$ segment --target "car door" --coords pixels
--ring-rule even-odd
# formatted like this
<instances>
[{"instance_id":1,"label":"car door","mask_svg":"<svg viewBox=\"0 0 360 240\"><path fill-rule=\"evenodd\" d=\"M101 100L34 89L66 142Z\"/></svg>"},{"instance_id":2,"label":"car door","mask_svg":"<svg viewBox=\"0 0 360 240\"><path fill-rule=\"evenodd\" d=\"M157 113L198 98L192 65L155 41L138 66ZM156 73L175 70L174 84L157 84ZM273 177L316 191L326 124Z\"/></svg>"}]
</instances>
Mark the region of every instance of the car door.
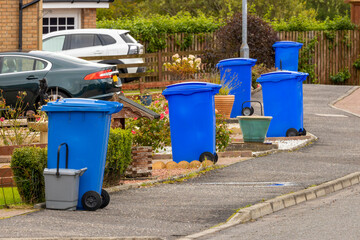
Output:
<instances>
[{"instance_id":1,"label":"car door","mask_svg":"<svg viewBox=\"0 0 360 240\"><path fill-rule=\"evenodd\" d=\"M3 96L6 100L7 105L14 107L16 104L18 98L19 92L26 92L26 96L24 98L24 103L29 105L30 108L34 108L34 105L39 93L39 80L44 78L51 67L51 63L42 59L34 58L29 56L17 55L0 55L0 87L3 91L2 92Z\"/></svg>"},{"instance_id":2,"label":"car door","mask_svg":"<svg viewBox=\"0 0 360 240\"><path fill-rule=\"evenodd\" d=\"M76 57L83 57L102 56L106 55L106 47L103 46L97 34L92 34L88 33L90 34L71 34L66 36L66 41L64 49L62 52L64 54Z\"/></svg>"}]
</instances>

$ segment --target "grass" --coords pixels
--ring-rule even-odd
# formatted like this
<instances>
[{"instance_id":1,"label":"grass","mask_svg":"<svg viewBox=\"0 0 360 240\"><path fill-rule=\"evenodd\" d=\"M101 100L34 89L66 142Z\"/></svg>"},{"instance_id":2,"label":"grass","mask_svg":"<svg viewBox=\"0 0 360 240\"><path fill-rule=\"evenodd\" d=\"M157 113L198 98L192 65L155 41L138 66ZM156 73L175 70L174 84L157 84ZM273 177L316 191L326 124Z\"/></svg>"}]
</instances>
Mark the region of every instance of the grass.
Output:
<instances>
[{"instance_id":1,"label":"grass","mask_svg":"<svg viewBox=\"0 0 360 240\"><path fill-rule=\"evenodd\" d=\"M16 187L2 187L4 188L0 188L0 209L5 206L8 205L22 203L22 201L18 191Z\"/></svg>"}]
</instances>

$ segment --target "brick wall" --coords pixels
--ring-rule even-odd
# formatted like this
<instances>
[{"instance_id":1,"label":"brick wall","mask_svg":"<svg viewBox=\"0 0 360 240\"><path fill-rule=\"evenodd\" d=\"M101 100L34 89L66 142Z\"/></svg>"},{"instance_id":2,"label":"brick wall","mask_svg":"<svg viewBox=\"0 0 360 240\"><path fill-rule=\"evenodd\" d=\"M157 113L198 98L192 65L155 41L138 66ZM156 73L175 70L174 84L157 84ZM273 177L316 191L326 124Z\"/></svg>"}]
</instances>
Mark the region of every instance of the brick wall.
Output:
<instances>
[{"instance_id":1,"label":"brick wall","mask_svg":"<svg viewBox=\"0 0 360 240\"><path fill-rule=\"evenodd\" d=\"M81 25L83 29L88 28L96 28L96 9L82 9L81 14Z\"/></svg>"},{"instance_id":2,"label":"brick wall","mask_svg":"<svg viewBox=\"0 0 360 240\"><path fill-rule=\"evenodd\" d=\"M11 51L18 50L19 46L19 0L0 0L0 7L1 11L0 18L0 51ZM42 19L41 13L42 5L42 0L41 1L27 8L23 9L23 39L22 37L23 50L32 50L41 49ZM31 2L33 0L23 0L23 5Z\"/></svg>"}]
</instances>

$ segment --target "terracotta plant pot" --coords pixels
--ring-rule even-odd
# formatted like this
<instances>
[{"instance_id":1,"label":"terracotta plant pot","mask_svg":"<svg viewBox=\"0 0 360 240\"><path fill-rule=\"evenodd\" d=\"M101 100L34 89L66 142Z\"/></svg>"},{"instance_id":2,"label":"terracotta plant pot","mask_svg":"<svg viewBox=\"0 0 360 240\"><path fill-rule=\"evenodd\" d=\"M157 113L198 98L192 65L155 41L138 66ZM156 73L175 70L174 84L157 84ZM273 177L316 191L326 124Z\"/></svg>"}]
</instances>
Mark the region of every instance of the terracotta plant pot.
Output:
<instances>
[{"instance_id":1,"label":"terracotta plant pot","mask_svg":"<svg viewBox=\"0 0 360 240\"><path fill-rule=\"evenodd\" d=\"M234 103L235 97L234 95L215 95L215 108L218 112L219 114L223 114L226 119L229 119L232 109Z\"/></svg>"}]
</instances>

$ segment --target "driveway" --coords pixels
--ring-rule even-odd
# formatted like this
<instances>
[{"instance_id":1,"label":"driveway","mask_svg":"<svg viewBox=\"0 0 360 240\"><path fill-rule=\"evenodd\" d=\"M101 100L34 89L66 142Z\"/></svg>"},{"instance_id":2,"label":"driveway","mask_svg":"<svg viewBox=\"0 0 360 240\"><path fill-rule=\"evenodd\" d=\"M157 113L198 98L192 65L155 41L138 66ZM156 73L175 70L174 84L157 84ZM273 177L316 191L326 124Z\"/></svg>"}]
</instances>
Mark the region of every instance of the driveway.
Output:
<instances>
[{"instance_id":1,"label":"driveway","mask_svg":"<svg viewBox=\"0 0 360 240\"><path fill-rule=\"evenodd\" d=\"M228 167L210 172L203 176L176 184L164 184L153 187L122 191L111 195L111 203L107 208L93 212L44 210L26 215L0 220L1 231L0 236L5 238L16 237L110 237L133 236L155 236L167 239L174 239L204 230L225 221L239 208L294 191L300 190L312 185L332 180L360 170L360 149L357 145L360 141L360 123L359 118L351 114L332 108L328 104L343 95L353 87L345 86L304 85L304 126L307 131L319 137L318 141L309 146L294 152L283 152L253 159L235 164ZM268 182L285 182L283 186L269 186ZM261 92L254 94L253 99L261 100Z\"/></svg>"}]
</instances>

